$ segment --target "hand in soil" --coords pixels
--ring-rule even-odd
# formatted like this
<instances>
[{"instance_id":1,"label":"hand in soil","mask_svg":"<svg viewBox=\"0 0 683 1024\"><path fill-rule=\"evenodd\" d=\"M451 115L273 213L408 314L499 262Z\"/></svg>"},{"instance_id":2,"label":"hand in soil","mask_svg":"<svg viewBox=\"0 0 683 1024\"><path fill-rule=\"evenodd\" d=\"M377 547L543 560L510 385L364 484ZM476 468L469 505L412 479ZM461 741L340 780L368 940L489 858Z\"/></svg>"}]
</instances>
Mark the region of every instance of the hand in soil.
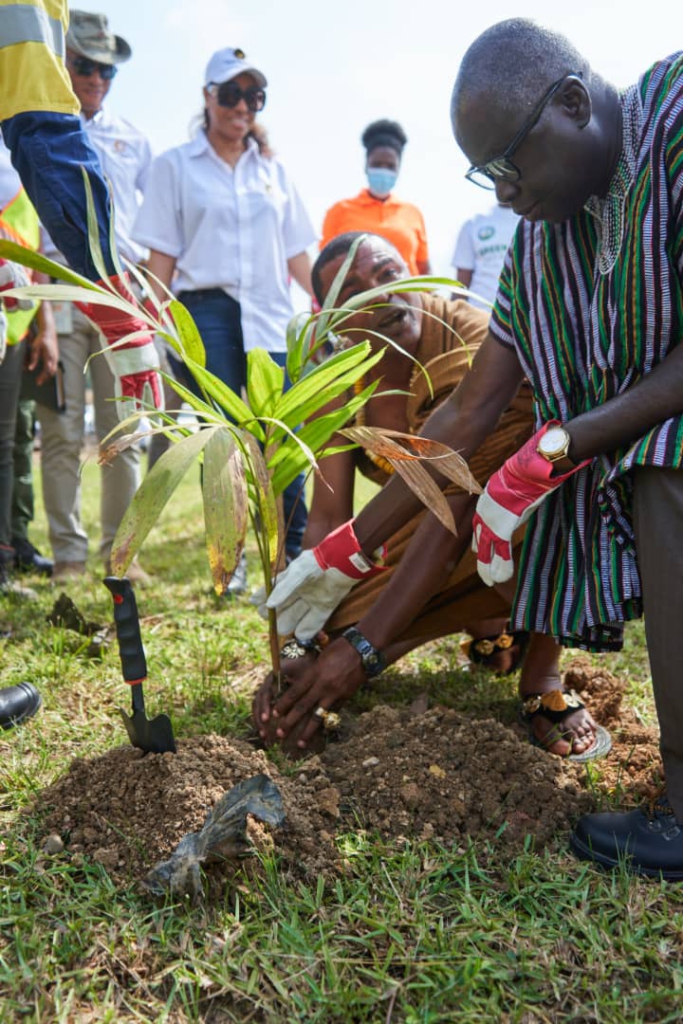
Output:
<instances>
[{"instance_id":1,"label":"hand in soil","mask_svg":"<svg viewBox=\"0 0 683 1024\"><path fill-rule=\"evenodd\" d=\"M301 679L315 663L317 655L312 652L300 658L284 661L282 667L282 684L280 689L276 688L273 673L269 673L255 694L252 704L252 715L260 737L267 748L279 743L285 754L295 759L313 752L320 752L325 747L325 739L322 733L322 721L316 717L317 733L307 743L304 748L298 747L297 742L303 729L308 723L304 719L282 740L276 735L277 721L271 714L274 704L287 687Z\"/></svg>"},{"instance_id":2,"label":"hand in soil","mask_svg":"<svg viewBox=\"0 0 683 1024\"><path fill-rule=\"evenodd\" d=\"M254 722L261 738L266 741L269 733L273 732L273 737L271 742L275 742L271 721L271 713L274 705L280 695L280 691L276 690L273 673L269 672L255 694L252 703L252 713ZM299 681L317 659L317 655L312 651L299 658L283 660L281 667L282 689Z\"/></svg>"},{"instance_id":3,"label":"hand in soil","mask_svg":"<svg viewBox=\"0 0 683 1024\"><path fill-rule=\"evenodd\" d=\"M320 718L314 714L318 708L336 709L353 695L366 679L358 654L345 639L339 638L326 647L313 665L308 668L302 675L277 701L271 715L276 721L275 735L281 742L304 723L296 744L301 749L306 748L320 726Z\"/></svg>"}]
</instances>

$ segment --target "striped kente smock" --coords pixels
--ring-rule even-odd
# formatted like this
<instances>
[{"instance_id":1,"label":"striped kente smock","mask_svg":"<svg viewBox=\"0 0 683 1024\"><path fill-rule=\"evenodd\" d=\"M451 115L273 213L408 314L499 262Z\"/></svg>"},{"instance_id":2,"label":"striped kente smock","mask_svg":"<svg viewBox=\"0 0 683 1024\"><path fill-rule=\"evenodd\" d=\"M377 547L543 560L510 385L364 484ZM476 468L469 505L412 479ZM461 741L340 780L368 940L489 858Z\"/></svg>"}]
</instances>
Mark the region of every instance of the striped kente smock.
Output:
<instances>
[{"instance_id":1,"label":"striped kente smock","mask_svg":"<svg viewBox=\"0 0 683 1024\"><path fill-rule=\"evenodd\" d=\"M553 417L565 422L620 393L652 370L683 337L683 53L655 64L626 95L636 102L637 120L630 151L630 187L626 195L623 240L612 268L599 270L600 224L587 210L560 224L521 222L508 252L491 321L492 334L504 345L514 347L534 391L537 427ZM651 431L635 444L596 459L551 495L530 520L521 560L513 626L554 635L562 644L594 650L619 649L623 622L641 614L641 588L634 547L631 466L644 465L680 468L683 461L683 417L677 416ZM623 156L615 177L624 169Z\"/></svg>"}]
</instances>

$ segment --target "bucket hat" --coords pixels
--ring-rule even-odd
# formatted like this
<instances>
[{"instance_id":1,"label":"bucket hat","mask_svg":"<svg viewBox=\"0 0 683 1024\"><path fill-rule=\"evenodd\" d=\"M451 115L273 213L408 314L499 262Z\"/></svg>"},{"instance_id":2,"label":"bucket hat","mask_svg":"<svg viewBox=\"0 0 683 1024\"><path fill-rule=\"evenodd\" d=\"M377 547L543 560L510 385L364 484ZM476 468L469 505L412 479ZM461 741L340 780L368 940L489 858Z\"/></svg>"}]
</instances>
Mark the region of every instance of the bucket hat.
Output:
<instances>
[{"instance_id":1,"label":"bucket hat","mask_svg":"<svg viewBox=\"0 0 683 1024\"><path fill-rule=\"evenodd\" d=\"M91 13L80 10L71 10L69 27L66 37L66 46L79 54L99 63L108 64L118 64L127 61L132 55L131 47L124 39L110 31L106 15L99 13Z\"/></svg>"}]
</instances>

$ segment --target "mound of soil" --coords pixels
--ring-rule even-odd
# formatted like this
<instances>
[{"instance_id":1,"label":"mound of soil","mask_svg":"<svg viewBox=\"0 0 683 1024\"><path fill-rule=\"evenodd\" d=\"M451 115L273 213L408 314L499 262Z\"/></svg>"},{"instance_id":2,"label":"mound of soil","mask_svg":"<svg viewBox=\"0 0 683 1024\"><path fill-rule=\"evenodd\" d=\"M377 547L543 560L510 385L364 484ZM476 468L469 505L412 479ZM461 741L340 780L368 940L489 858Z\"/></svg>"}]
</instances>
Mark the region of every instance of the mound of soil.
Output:
<instances>
[{"instance_id":1,"label":"mound of soil","mask_svg":"<svg viewBox=\"0 0 683 1024\"><path fill-rule=\"evenodd\" d=\"M178 741L176 754L145 754L131 746L116 747L99 758L74 760L65 776L40 794L35 810L45 814L44 828L63 837L70 853L80 853L102 864L112 873L141 879L154 864L168 856L184 835L202 828L208 811L224 793L238 783L261 773L269 774L280 790L286 815L286 826L272 834L260 823L253 821L247 833L258 849L276 848L285 874L293 878L311 878L334 869L338 860L332 837L338 810L338 797L324 776L313 774L304 783L284 777L263 753L242 742L214 735Z\"/></svg>"},{"instance_id":2,"label":"mound of soil","mask_svg":"<svg viewBox=\"0 0 683 1024\"><path fill-rule=\"evenodd\" d=\"M658 729L643 725L633 710L623 706L625 682L601 668L595 668L587 657L579 656L572 660L565 674L565 684L579 692L596 720L610 730L613 742L611 753L596 765L599 770L597 788L616 797L625 806L639 804L643 798L652 799L660 791L663 780L663 770L659 748Z\"/></svg>"},{"instance_id":3,"label":"mound of soil","mask_svg":"<svg viewBox=\"0 0 683 1024\"><path fill-rule=\"evenodd\" d=\"M202 827L208 810L235 784L264 772L281 790L287 825L273 832L259 822L252 822L248 835L258 849L276 849L286 878L304 879L341 870L333 832L363 826L377 830L389 841L416 837L458 846L467 836L494 841L497 847L513 851L532 835L538 848L560 836L580 815L594 806L596 789L602 789L626 806L654 793L661 772L656 731L643 726L632 711L622 708L624 683L579 657L566 673L565 683L580 692L597 721L611 730L614 747L607 758L586 769L529 745L524 729L439 706L428 708L426 694L400 711L380 704L354 720L345 712L351 734L342 742L330 743L324 752L299 763L293 775L282 775L265 753L239 741L213 735L178 741L178 754L145 755L131 746L118 747L98 758L74 761L65 776L39 795L36 810L44 816L44 830L62 836L70 853L79 853L100 862L113 874L142 879L151 866L168 857L182 837ZM222 881L236 866L208 869ZM258 858L245 862L247 873L260 870Z\"/></svg>"},{"instance_id":4,"label":"mound of soil","mask_svg":"<svg viewBox=\"0 0 683 1024\"><path fill-rule=\"evenodd\" d=\"M523 741L511 730L495 720L474 720L441 706L414 717L409 713L380 705L360 717L356 731L347 743L328 747L322 762L342 795L342 807L388 838L416 836L457 845L467 836L494 839L506 846L519 846L530 833L541 845L572 824L577 815L590 808L592 799L580 789L581 770L558 758L549 756Z\"/></svg>"}]
</instances>

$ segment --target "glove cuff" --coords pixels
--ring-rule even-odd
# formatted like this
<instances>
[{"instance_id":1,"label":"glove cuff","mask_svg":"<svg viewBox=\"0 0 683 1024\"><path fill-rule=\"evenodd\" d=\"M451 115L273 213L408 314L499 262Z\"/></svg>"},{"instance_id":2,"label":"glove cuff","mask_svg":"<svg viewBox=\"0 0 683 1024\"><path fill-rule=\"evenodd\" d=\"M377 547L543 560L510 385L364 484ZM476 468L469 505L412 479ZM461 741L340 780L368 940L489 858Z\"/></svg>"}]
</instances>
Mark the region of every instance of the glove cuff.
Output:
<instances>
[{"instance_id":1,"label":"glove cuff","mask_svg":"<svg viewBox=\"0 0 683 1024\"><path fill-rule=\"evenodd\" d=\"M353 526L354 521L350 520L331 532L317 547L313 549L313 553L320 567L324 570L336 568L350 578L357 580L365 579L382 571L387 567L377 563L384 560L386 553L385 545L376 553L379 562L369 560L363 552L356 536Z\"/></svg>"}]
</instances>

